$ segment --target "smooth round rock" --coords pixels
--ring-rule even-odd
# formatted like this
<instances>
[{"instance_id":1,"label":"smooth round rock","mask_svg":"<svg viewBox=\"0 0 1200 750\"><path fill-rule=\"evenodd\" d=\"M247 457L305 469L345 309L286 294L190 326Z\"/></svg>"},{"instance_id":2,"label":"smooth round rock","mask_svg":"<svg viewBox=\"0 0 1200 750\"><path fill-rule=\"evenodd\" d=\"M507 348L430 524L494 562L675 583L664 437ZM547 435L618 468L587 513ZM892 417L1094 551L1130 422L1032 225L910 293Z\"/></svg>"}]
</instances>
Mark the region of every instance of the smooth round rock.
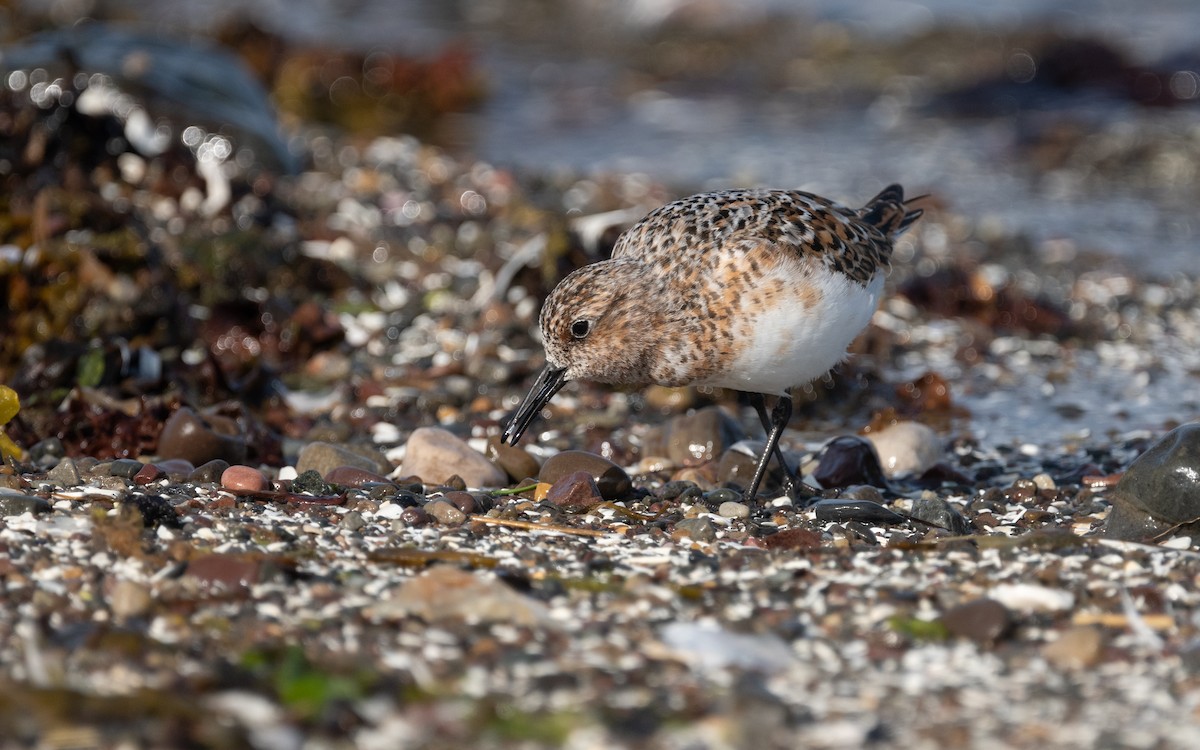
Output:
<instances>
[{"instance_id":1,"label":"smooth round rock","mask_svg":"<svg viewBox=\"0 0 1200 750\"><path fill-rule=\"evenodd\" d=\"M299 452L295 466L297 473L302 474L307 471L316 471L323 479L330 472L340 467L353 467L372 472L387 471L386 467L382 465L382 461L373 459L343 446L331 443L317 441L306 444Z\"/></svg>"},{"instance_id":2,"label":"smooth round rock","mask_svg":"<svg viewBox=\"0 0 1200 750\"><path fill-rule=\"evenodd\" d=\"M912 421L899 421L880 430L869 433L865 437L874 446L885 476L890 478L922 474L940 460L944 452L942 442L933 429L921 423Z\"/></svg>"},{"instance_id":3,"label":"smooth round rock","mask_svg":"<svg viewBox=\"0 0 1200 750\"><path fill-rule=\"evenodd\" d=\"M246 442L237 432L236 423L232 420L213 418L204 418L188 407L180 407L165 422L159 436L157 453L162 459L180 458L188 461L193 465L200 465L217 457L234 463L245 461L248 452Z\"/></svg>"},{"instance_id":4,"label":"smooth round rock","mask_svg":"<svg viewBox=\"0 0 1200 750\"><path fill-rule=\"evenodd\" d=\"M361 468L343 465L332 469L323 476L326 481L345 487L360 488L367 484L376 484L395 487L387 478L377 473Z\"/></svg>"},{"instance_id":5,"label":"smooth round rock","mask_svg":"<svg viewBox=\"0 0 1200 750\"><path fill-rule=\"evenodd\" d=\"M187 480L195 469L194 465L190 462L183 459L163 459L155 462L155 464L167 477L171 482L182 482Z\"/></svg>"},{"instance_id":6,"label":"smooth round rock","mask_svg":"<svg viewBox=\"0 0 1200 750\"><path fill-rule=\"evenodd\" d=\"M1013 624L1011 613L1003 604L992 599L982 598L962 604L945 612L940 619L942 623L951 635L970 639L981 645L989 646L995 643L1009 632Z\"/></svg>"},{"instance_id":7,"label":"smooth round rock","mask_svg":"<svg viewBox=\"0 0 1200 750\"><path fill-rule=\"evenodd\" d=\"M1195 535L1200 517L1200 423L1194 422L1179 426L1168 433L1132 462L1110 495L1113 506L1104 528L1104 535L1122 539L1139 541L1152 539L1181 526L1180 533Z\"/></svg>"},{"instance_id":8,"label":"smooth round rock","mask_svg":"<svg viewBox=\"0 0 1200 750\"><path fill-rule=\"evenodd\" d=\"M750 509L748 505L740 502L727 501L720 504L718 510L718 514L723 517L738 519L744 519L749 517L750 513Z\"/></svg>"},{"instance_id":9,"label":"smooth round rock","mask_svg":"<svg viewBox=\"0 0 1200 750\"><path fill-rule=\"evenodd\" d=\"M673 536L677 538L688 537L696 541L709 542L716 540L716 529L711 520L705 516L683 519L675 524Z\"/></svg>"},{"instance_id":10,"label":"smooth round rock","mask_svg":"<svg viewBox=\"0 0 1200 750\"><path fill-rule=\"evenodd\" d=\"M460 477L466 486L475 488L496 487L504 485L507 481L506 473L458 437L446 430L434 427L423 427L414 430L407 441L404 459L400 471L400 475L420 477L426 484L445 484L454 476Z\"/></svg>"},{"instance_id":11,"label":"smooth round rock","mask_svg":"<svg viewBox=\"0 0 1200 750\"><path fill-rule=\"evenodd\" d=\"M452 503L442 498L436 498L425 505L424 510L441 524L448 525L460 525L466 520L467 515ZM403 517L403 511L400 516Z\"/></svg>"},{"instance_id":12,"label":"smooth round rock","mask_svg":"<svg viewBox=\"0 0 1200 750\"><path fill-rule=\"evenodd\" d=\"M628 475L620 466L598 455L583 451L563 451L547 459L538 474L537 479L542 482L554 484L564 477L582 470L592 476L602 497L606 500L616 500L627 496L632 491L632 482Z\"/></svg>"},{"instance_id":13,"label":"smooth round rock","mask_svg":"<svg viewBox=\"0 0 1200 750\"><path fill-rule=\"evenodd\" d=\"M1043 658L1059 669L1081 669L1093 666L1099 661L1104 643L1104 637L1101 630L1093 626L1078 626L1065 629L1059 635L1057 639L1044 645L1041 650Z\"/></svg>"},{"instance_id":14,"label":"smooth round rock","mask_svg":"<svg viewBox=\"0 0 1200 750\"><path fill-rule=\"evenodd\" d=\"M818 522L835 522L858 521L870 524L893 525L904 523L908 519L876 502L868 500L845 500L838 498L827 498L819 500L811 506L815 513L815 517Z\"/></svg>"},{"instance_id":15,"label":"smooth round rock","mask_svg":"<svg viewBox=\"0 0 1200 750\"><path fill-rule=\"evenodd\" d=\"M723 454L726 449L746 436L737 421L719 407L709 406L690 413L673 417L664 424L649 431L644 441L643 455L667 457L675 466L691 466L711 462Z\"/></svg>"},{"instance_id":16,"label":"smooth round rock","mask_svg":"<svg viewBox=\"0 0 1200 750\"><path fill-rule=\"evenodd\" d=\"M527 477L535 477L540 469L538 461L526 451L520 448L502 443L499 438L494 436L488 440L485 456L498 467L505 472L510 481L518 482Z\"/></svg>"},{"instance_id":17,"label":"smooth round rock","mask_svg":"<svg viewBox=\"0 0 1200 750\"><path fill-rule=\"evenodd\" d=\"M268 480L262 472L255 468L243 465L232 465L223 472L220 480L223 488L233 491L258 492L266 490L269 486Z\"/></svg>"}]
</instances>

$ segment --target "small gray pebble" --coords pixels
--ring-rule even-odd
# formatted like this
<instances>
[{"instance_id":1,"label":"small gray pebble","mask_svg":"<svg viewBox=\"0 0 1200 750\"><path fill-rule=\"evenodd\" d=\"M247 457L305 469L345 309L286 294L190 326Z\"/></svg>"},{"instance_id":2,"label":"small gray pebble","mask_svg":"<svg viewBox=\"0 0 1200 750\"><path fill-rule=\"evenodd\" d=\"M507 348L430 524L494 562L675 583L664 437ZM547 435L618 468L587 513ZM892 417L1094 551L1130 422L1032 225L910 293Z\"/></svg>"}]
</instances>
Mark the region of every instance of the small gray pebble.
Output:
<instances>
[{"instance_id":1,"label":"small gray pebble","mask_svg":"<svg viewBox=\"0 0 1200 750\"><path fill-rule=\"evenodd\" d=\"M116 459L111 464L109 468L109 476L131 479L143 468L144 464L139 461L131 459Z\"/></svg>"},{"instance_id":2,"label":"small gray pebble","mask_svg":"<svg viewBox=\"0 0 1200 750\"><path fill-rule=\"evenodd\" d=\"M60 487L74 487L79 485L82 481L81 475L77 465L74 459L68 457L60 460L55 467L47 473L47 479L54 484Z\"/></svg>"},{"instance_id":3,"label":"small gray pebble","mask_svg":"<svg viewBox=\"0 0 1200 750\"><path fill-rule=\"evenodd\" d=\"M342 518L340 524L344 528L351 531L356 531L364 527L367 523L362 514L358 511L348 511Z\"/></svg>"},{"instance_id":4,"label":"small gray pebble","mask_svg":"<svg viewBox=\"0 0 1200 750\"><path fill-rule=\"evenodd\" d=\"M700 541L712 541L716 539L716 530L711 520L706 517L696 517L682 520L675 524L675 530L680 533L685 534L695 540Z\"/></svg>"},{"instance_id":5,"label":"small gray pebble","mask_svg":"<svg viewBox=\"0 0 1200 750\"><path fill-rule=\"evenodd\" d=\"M732 501L727 501L721 503L718 509L718 514L723 517L738 519L744 519L749 517L750 513L750 508L746 504Z\"/></svg>"}]
</instances>

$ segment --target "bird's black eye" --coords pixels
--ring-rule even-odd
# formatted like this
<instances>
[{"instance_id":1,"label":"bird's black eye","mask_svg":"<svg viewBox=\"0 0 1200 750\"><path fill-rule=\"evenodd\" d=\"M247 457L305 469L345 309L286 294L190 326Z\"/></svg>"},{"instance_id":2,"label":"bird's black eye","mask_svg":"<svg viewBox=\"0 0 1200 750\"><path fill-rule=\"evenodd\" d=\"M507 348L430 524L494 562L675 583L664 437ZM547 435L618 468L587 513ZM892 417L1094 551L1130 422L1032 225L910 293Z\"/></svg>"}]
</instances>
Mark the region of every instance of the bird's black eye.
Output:
<instances>
[{"instance_id":1,"label":"bird's black eye","mask_svg":"<svg viewBox=\"0 0 1200 750\"><path fill-rule=\"evenodd\" d=\"M572 336L577 339L581 339L587 336L590 332L592 328L592 321L585 319L580 319L572 322L570 329Z\"/></svg>"}]
</instances>

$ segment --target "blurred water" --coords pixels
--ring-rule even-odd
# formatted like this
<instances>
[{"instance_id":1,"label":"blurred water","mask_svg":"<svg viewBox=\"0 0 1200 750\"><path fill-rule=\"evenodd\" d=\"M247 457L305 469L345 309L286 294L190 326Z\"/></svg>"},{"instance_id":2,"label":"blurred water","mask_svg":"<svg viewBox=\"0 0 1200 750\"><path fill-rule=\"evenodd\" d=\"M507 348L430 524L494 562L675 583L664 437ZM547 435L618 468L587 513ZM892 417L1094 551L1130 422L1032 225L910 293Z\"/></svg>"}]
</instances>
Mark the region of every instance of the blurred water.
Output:
<instances>
[{"instance_id":1,"label":"blurred water","mask_svg":"<svg viewBox=\"0 0 1200 750\"><path fill-rule=\"evenodd\" d=\"M1157 275L1200 272L1200 254L1194 251L1199 228L1192 216L1200 179L1192 175L1183 190L1169 184L1149 191L1144 184L1067 171L1045 174L1022 162L1017 148L1026 131L1063 114L970 120L941 118L922 107L922 81L900 81L872 99L799 96L752 84L744 66L733 65L727 76L688 82L688 71L651 83L625 59L644 41L647 49L673 24L701 32L771 24L771 18L835 26L862 49L950 26L979 33L1045 28L1107 39L1138 62L1153 64L1170 54L1200 51L1200 4L1191 0L1155 0L1134 4L1116 0L1018 0L983 4L970 0L744 0L735 4L703 0L586 0L549 4L525 0L482 0L458 3L441 0L210 0L200 3L171 0L112 0L116 13L159 28L209 29L241 16L296 42L424 55L456 41L474 48L489 93L480 110L463 119L456 131L461 147L495 164L536 172L640 172L682 191L740 185L804 188L854 203L892 180L945 199L952 210L1040 240L1065 240L1079 247L1138 259L1138 268ZM1085 128L1139 133L1148 127L1200 141L1200 107L1149 110L1115 100L1077 98L1064 104ZM25 5L48 8L65 22L81 6L68 0L25 0Z\"/></svg>"}]
</instances>

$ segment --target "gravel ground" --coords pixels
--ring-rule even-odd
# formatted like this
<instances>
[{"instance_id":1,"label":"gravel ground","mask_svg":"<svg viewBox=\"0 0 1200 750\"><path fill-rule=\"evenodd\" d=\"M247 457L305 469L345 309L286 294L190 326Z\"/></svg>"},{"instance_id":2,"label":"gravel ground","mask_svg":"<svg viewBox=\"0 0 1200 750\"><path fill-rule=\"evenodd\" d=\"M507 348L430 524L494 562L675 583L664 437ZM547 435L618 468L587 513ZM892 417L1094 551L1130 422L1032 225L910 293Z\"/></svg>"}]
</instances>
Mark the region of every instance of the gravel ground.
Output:
<instances>
[{"instance_id":1,"label":"gravel ground","mask_svg":"<svg viewBox=\"0 0 1200 750\"><path fill-rule=\"evenodd\" d=\"M581 383L561 393L519 450L497 445L501 424L542 362L534 328L541 298L566 271L605 253L621 227L675 194L643 176L519 176L485 163L460 161L413 138L365 138L305 129L307 169L280 179L209 132L152 159L108 146L81 162L70 146L121 130L113 119L70 120L62 91L38 83L2 91L9 109L0 269L11 310L0 346L0 411L8 455L0 472L0 747L508 748L987 747L1171 748L1200 746L1199 556L1194 544L1196 431L1185 423L1197 414L1200 322L1196 285L1188 278L1149 278L1061 239L1037 245L955 212L951 196L932 194L929 214L900 246L887 300L845 366L803 392L783 446L823 492L815 503L778 497L750 508L737 493L762 434L736 394L710 390L620 392ZM1103 533L1116 506L1166 526L1144 535ZM222 169L197 168L228 150Z\"/></svg>"}]
</instances>

